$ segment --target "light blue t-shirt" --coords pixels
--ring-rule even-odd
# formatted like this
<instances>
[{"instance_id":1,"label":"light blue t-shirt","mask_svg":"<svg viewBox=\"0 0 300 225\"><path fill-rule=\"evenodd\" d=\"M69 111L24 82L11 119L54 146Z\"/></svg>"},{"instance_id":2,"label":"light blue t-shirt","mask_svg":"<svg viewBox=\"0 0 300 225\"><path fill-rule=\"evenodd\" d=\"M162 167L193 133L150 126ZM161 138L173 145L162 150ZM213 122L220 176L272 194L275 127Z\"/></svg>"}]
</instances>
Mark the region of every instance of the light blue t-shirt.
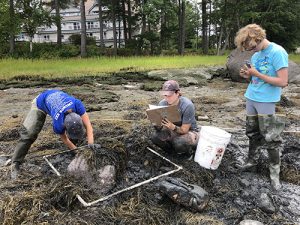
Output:
<instances>
[{"instance_id":1,"label":"light blue t-shirt","mask_svg":"<svg viewBox=\"0 0 300 225\"><path fill-rule=\"evenodd\" d=\"M283 68L288 68L288 55L284 48L272 42L271 42L266 49L260 51L255 53L251 58L251 63L256 69L258 71L263 74L273 77L277 77L277 71ZM258 102L276 102L280 101L281 91L282 88L268 83L257 77L253 76L252 77L245 94L245 98Z\"/></svg>"},{"instance_id":2,"label":"light blue t-shirt","mask_svg":"<svg viewBox=\"0 0 300 225\"><path fill-rule=\"evenodd\" d=\"M85 108L83 104L80 100L73 97L62 91L58 90L47 90L43 92L37 97L37 106L38 108L46 113L51 116L53 125L53 129L56 134L62 134L65 132L64 121L66 113L69 109L70 109L77 114L81 116L86 112Z\"/></svg>"},{"instance_id":3,"label":"light blue t-shirt","mask_svg":"<svg viewBox=\"0 0 300 225\"><path fill-rule=\"evenodd\" d=\"M190 130L194 131L198 131L198 129L195 117L195 107L193 103L190 99L181 96L179 99L178 109L180 113L181 117L181 121L179 122L175 122L174 124L178 126L180 126L183 124L191 124ZM160 107L161 106L167 106L168 104L168 102L164 99L159 102Z\"/></svg>"}]
</instances>

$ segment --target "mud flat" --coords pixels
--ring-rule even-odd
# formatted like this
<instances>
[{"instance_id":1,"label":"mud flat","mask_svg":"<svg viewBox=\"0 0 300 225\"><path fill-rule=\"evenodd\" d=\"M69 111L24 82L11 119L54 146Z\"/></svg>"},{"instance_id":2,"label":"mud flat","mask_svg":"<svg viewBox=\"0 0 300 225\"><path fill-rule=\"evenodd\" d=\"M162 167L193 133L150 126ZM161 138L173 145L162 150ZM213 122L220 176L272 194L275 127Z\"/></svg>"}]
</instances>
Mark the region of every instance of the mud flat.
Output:
<instances>
[{"instance_id":1,"label":"mud flat","mask_svg":"<svg viewBox=\"0 0 300 225\"><path fill-rule=\"evenodd\" d=\"M284 151L282 157L282 169L281 176L283 187L278 193L271 190L268 176L267 153L263 152L256 170L251 172L241 172L236 169L236 165L243 162L247 156L248 138L244 135L245 123L245 102L243 95L247 85L233 82L220 76L207 78L207 74L182 75L169 72L168 78L180 79L183 84L182 92L195 103L199 125L210 125L223 128L232 133L232 139L226 151L220 167L216 170L208 170L201 167L195 162L165 154L151 144L148 138L152 130L145 113L148 104L155 104L161 99L157 92L166 77L163 76L133 73L119 73L105 78L93 77L79 77L75 79L48 80L30 77L20 77L0 83L0 154L2 158L0 170L0 224L152 224L183 224L232 225L246 219L259 221L265 224L300 224L300 136L299 132L300 118L300 87L291 85L284 89L284 98L275 110L287 114L287 124L284 135ZM106 149L114 149L125 155L114 161L118 166L118 176L115 187L109 192L102 195L109 194L174 169L171 165L147 150L148 145L177 164L181 165L184 169L170 176L180 178L186 182L200 186L210 193L210 201L202 213L192 212L172 201L158 192L155 181L132 190L123 193L97 205L86 208L76 199L76 193L91 201L101 197L101 193L95 187L68 176L63 169L73 156L66 154L52 159L55 166L61 166L62 176L58 177L51 169L42 156L55 153L66 149L58 137L52 133L51 121L47 118L45 126L27 156L19 179L13 182L9 177L9 167L4 165L5 157L11 154L18 139L18 130L32 99L46 88L56 88L61 89L81 99L85 104L94 128L95 142L101 144Z\"/></svg>"}]
</instances>

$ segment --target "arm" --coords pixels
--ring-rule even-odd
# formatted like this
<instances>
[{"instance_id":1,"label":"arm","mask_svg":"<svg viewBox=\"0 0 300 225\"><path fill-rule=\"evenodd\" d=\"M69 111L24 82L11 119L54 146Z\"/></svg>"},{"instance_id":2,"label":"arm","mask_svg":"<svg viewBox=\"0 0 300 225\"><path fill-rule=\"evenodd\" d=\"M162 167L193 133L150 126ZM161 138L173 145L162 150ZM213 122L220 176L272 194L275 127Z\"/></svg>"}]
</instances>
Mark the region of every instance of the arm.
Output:
<instances>
[{"instance_id":1,"label":"arm","mask_svg":"<svg viewBox=\"0 0 300 225\"><path fill-rule=\"evenodd\" d=\"M162 121L162 125L167 128L174 131L175 132L179 134L185 134L189 132L191 125L192 124L183 124L179 127L174 124L167 119L163 119Z\"/></svg>"},{"instance_id":2,"label":"arm","mask_svg":"<svg viewBox=\"0 0 300 225\"><path fill-rule=\"evenodd\" d=\"M277 71L277 77L271 77L267 75L263 74L259 72L253 67L251 67L246 71L246 75L247 73L250 77L250 75L255 76L263 80L267 83L271 84L275 86L282 87L286 87L288 84L288 68L282 68Z\"/></svg>"},{"instance_id":3,"label":"arm","mask_svg":"<svg viewBox=\"0 0 300 225\"><path fill-rule=\"evenodd\" d=\"M76 148L76 147L70 140L67 136L65 132L64 134L62 134L60 135L61 139L65 145L67 145L68 148L72 150Z\"/></svg>"},{"instance_id":4,"label":"arm","mask_svg":"<svg viewBox=\"0 0 300 225\"><path fill-rule=\"evenodd\" d=\"M93 130L89 117L87 113L84 113L81 117L83 122L83 126L84 125L86 129L87 139L88 144L92 144L94 143Z\"/></svg>"}]
</instances>

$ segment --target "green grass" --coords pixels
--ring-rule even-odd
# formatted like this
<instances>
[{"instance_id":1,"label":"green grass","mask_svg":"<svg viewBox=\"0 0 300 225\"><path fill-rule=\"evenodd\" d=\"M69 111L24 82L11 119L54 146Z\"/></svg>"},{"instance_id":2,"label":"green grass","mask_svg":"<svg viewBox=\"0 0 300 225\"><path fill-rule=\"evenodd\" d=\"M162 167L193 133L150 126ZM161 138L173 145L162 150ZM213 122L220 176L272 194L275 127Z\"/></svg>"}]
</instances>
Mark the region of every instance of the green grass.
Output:
<instances>
[{"instance_id":1,"label":"green grass","mask_svg":"<svg viewBox=\"0 0 300 225\"><path fill-rule=\"evenodd\" d=\"M75 76L96 75L100 75L106 73L117 72L121 70L142 71L146 71L159 69L182 68L187 68L217 65L225 65L227 56L159 56L157 57L120 57L114 58L106 57L82 59L66 59L44 60L14 59L4 59L0 60L0 79L8 79L17 76L24 75L31 76L56 77Z\"/></svg>"},{"instance_id":2,"label":"green grass","mask_svg":"<svg viewBox=\"0 0 300 225\"><path fill-rule=\"evenodd\" d=\"M300 64L300 54L289 54L289 59L293 61L298 64Z\"/></svg>"}]
</instances>

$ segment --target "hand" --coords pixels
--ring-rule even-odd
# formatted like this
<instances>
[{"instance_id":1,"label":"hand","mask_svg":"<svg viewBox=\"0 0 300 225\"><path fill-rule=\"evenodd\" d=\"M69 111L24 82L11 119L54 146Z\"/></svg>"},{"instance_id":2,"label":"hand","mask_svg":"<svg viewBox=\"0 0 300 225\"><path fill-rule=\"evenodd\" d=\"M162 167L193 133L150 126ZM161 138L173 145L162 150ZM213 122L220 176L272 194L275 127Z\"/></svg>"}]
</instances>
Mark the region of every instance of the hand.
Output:
<instances>
[{"instance_id":1,"label":"hand","mask_svg":"<svg viewBox=\"0 0 300 225\"><path fill-rule=\"evenodd\" d=\"M176 126L166 118L164 118L161 123L162 123L163 126L171 130L174 130Z\"/></svg>"},{"instance_id":2,"label":"hand","mask_svg":"<svg viewBox=\"0 0 300 225\"><path fill-rule=\"evenodd\" d=\"M242 67L239 74L240 76L247 79L251 77L251 76L247 67L245 68L246 67Z\"/></svg>"},{"instance_id":3,"label":"hand","mask_svg":"<svg viewBox=\"0 0 300 225\"><path fill-rule=\"evenodd\" d=\"M88 146L91 150L95 151L101 149L101 145L99 144L88 144Z\"/></svg>"}]
</instances>

